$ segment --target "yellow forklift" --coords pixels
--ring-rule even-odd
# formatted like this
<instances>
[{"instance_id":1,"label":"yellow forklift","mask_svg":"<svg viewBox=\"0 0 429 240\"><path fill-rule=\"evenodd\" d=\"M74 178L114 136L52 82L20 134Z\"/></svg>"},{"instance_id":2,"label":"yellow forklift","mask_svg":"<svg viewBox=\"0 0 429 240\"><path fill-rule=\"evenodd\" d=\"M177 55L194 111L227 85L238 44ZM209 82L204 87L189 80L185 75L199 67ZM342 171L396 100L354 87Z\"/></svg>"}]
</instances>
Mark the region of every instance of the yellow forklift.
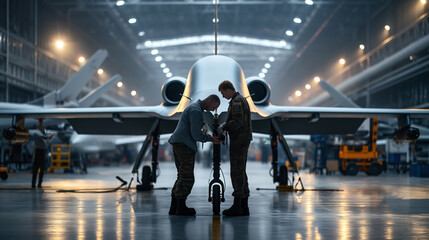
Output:
<instances>
[{"instance_id":1,"label":"yellow forklift","mask_svg":"<svg viewBox=\"0 0 429 240\"><path fill-rule=\"evenodd\" d=\"M353 176L357 175L359 171L363 171L369 175L373 176L377 176L382 172L383 166L383 161L378 161L377 142L376 144L378 127L377 125L378 121L377 117L370 120L370 132L368 143L367 145L340 145L339 157L340 161L340 172L344 175L348 175Z\"/></svg>"}]
</instances>

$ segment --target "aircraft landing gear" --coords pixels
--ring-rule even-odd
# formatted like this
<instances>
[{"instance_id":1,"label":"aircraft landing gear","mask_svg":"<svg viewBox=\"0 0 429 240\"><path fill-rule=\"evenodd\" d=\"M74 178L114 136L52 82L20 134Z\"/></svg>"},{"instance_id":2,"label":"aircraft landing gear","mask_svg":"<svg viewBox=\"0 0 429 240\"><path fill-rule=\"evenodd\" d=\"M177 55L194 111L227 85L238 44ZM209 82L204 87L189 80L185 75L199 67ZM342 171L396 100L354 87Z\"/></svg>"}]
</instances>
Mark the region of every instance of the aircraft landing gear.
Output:
<instances>
[{"instance_id":1,"label":"aircraft landing gear","mask_svg":"<svg viewBox=\"0 0 429 240\"><path fill-rule=\"evenodd\" d=\"M137 191L149 191L154 189L153 184L151 183L156 183L157 176L158 162L159 135L159 120L156 119L148 133L146 138L138 155L132 171L133 174L136 173L138 174L138 169L141 163L148 148L150 143L152 143L152 168L149 166L144 166L142 170L142 176L140 184L136 186Z\"/></svg>"},{"instance_id":2,"label":"aircraft landing gear","mask_svg":"<svg viewBox=\"0 0 429 240\"><path fill-rule=\"evenodd\" d=\"M220 159L221 161L220 154L220 144L213 144L213 177L214 179L210 181L209 186L209 197L207 201L212 202L213 214L216 215L220 215L220 204L225 201L224 195L225 191L224 185L220 178ZM216 113L214 116L214 121L213 125L215 130L213 132L214 136L218 137L216 129L219 127L218 116Z\"/></svg>"}]
</instances>

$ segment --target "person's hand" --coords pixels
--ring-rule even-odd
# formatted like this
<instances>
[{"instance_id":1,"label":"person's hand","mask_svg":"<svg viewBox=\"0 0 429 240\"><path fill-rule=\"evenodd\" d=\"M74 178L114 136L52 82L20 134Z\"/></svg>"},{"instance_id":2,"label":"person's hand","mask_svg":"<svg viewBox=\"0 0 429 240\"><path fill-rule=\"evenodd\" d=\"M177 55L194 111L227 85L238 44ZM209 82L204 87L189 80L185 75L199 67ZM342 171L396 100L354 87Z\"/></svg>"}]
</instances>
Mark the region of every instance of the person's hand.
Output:
<instances>
[{"instance_id":1,"label":"person's hand","mask_svg":"<svg viewBox=\"0 0 429 240\"><path fill-rule=\"evenodd\" d=\"M215 144L220 144L220 141L218 137L213 137L212 143L213 142Z\"/></svg>"}]
</instances>

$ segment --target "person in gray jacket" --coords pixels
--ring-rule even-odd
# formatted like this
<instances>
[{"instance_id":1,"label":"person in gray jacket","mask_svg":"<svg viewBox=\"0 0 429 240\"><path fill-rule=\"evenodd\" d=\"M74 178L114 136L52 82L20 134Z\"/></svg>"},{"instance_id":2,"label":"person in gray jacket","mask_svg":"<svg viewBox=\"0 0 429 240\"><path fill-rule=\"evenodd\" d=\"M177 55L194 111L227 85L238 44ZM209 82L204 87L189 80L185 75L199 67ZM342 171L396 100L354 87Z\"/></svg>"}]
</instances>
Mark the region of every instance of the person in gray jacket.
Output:
<instances>
[{"instance_id":1,"label":"person in gray jacket","mask_svg":"<svg viewBox=\"0 0 429 240\"><path fill-rule=\"evenodd\" d=\"M196 141L205 142L209 141L219 145L219 141L220 140L202 132L201 130L204 124L203 117L203 111L213 111L218 108L220 104L220 100L217 95L213 94L204 99L191 104L184 110L176 128L169 140L169 142L173 147L173 153L178 174L171 195L172 196L171 205L169 212L170 215L181 215L192 216L196 214L195 208L188 208L186 205L186 200L191 191L195 181L194 176L194 171L195 157L197 150Z\"/></svg>"}]
</instances>

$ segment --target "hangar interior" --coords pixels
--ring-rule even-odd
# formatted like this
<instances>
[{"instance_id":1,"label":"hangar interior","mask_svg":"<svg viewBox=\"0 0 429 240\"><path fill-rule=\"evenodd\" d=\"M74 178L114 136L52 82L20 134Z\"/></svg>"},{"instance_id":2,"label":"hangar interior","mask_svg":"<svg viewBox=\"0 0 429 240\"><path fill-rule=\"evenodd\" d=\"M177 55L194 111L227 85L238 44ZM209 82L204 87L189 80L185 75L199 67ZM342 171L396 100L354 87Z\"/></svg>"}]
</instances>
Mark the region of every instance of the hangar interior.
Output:
<instances>
[{"instance_id":1,"label":"hangar interior","mask_svg":"<svg viewBox=\"0 0 429 240\"><path fill-rule=\"evenodd\" d=\"M56 107L77 106L97 88L113 80L106 92L94 101L93 107L151 106L163 103L161 89L168 80L175 77L186 78L195 61L216 53L230 57L239 63L245 76L264 80L271 86L269 103L286 106L296 106L429 109L429 2L422 0L219 0L216 14L215 0L0 0L0 101L7 108L11 104L35 103L46 95L63 87L99 49L107 50L107 57L76 95L56 102ZM211 166L211 145L201 146L197 156L195 186L188 202L198 210L195 218L168 217L170 193L176 175L171 147L164 135L159 141L159 178L154 191L142 192L124 187L110 192L110 187L118 185L113 176L125 176L130 185L130 169L139 152L145 136L78 136L68 125L49 130L58 134L51 144L69 143L69 169L57 169L46 175L43 189L33 190L29 188L33 149L33 143L25 145L11 144L2 138L1 166L10 172L7 181L0 180L0 190L4 197L0 199L0 230L9 238L119 239L229 239L233 238L254 239L324 239L338 238L347 239L426 239L429 234L429 184L429 118L412 119L412 124L421 130L418 142L398 144L391 139L397 125L396 120L378 119L378 124L367 120L360 135L348 136L321 135L303 136L285 136L300 174L289 173L290 181L302 180L308 192L276 192L270 173L272 143L268 137L255 135L249 150L248 171L251 192L249 217L230 218L211 215L211 203L207 202L207 180ZM346 145L358 145L352 150L343 150L352 154L377 153L376 161L351 165L338 154ZM221 206L225 210L232 202L227 147L222 149L222 167L227 185L226 200ZM279 149L278 166L285 165L291 168L287 155ZM150 165L152 155L146 154L143 161ZM14 152L19 154L19 160L11 157ZM219 43L215 48L215 32ZM141 176L132 175L135 182ZM362 156L358 162L366 162Z\"/></svg>"}]
</instances>

